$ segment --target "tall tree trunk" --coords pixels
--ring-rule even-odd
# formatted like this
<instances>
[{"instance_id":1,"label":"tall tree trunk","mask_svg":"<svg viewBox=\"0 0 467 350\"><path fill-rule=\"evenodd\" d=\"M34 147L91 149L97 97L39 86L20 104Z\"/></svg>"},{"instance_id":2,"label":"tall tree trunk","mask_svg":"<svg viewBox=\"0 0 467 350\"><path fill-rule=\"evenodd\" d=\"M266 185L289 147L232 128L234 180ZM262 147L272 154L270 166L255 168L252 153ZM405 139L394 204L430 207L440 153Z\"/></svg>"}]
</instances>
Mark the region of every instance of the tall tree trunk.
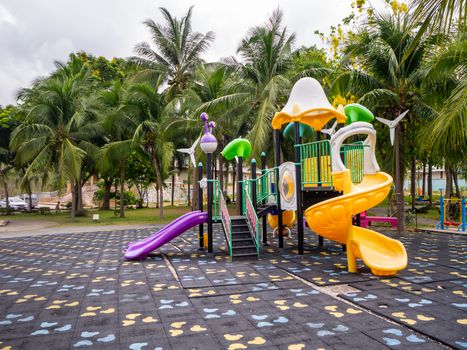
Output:
<instances>
[{"instance_id":1,"label":"tall tree trunk","mask_svg":"<svg viewBox=\"0 0 467 350\"><path fill-rule=\"evenodd\" d=\"M398 234L405 232L405 216L404 193L404 159L402 149L404 142L404 132L402 128L402 124L399 124L396 128L395 153L396 163L395 162L396 182L396 204L398 224L397 228Z\"/></svg>"},{"instance_id":2,"label":"tall tree trunk","mask_svg":"<svg viewBox=\"0 0 467 350\"><path fill-rule=\"evenodd\" d=\"M9 194L7 181L5 179L3 174L2 179L2 181L5 194L5 198L6 208L10 207L9 206Z\"/></svg>"},{"instance_id":3,"label":"tall tree trunk","mask_svg":"<svg viewBox=\"0 0 467 350\"><path fill-rule=\"evenodd\" d=\"M29 178L26 177L26 187L28 195L28 210L32 210L32 192Z\"/></svg>"},{"instance_id":4,"label":"tall tree trunk","mask_svg":"<svg viewBox=\"0 0 467 350\"><path fill-rule=\"evenodd\" d=\"M424 161L422 165L423 169L422 170L422 196L425 197L426 191L426 162Z\"/></svg>"},{"instance_id":5,"label":"tall tree trunk","mask_svg":"<svg viewBox=\"0 0 467 350\"><path fill-rule=\"evenodd\" d=\"M447 163L445 163L446 181L445 197L447 198L451 198L452 192L452 177L451 168L449 164Z\"/></svg>"},{"instance_id":6,"label":"tall tree trunk","mask_svg":"<svg viewBox=\"0 0 467 350\"><path fill-rule=\"evenodd\" d=\"M156 209L160 208L159 207L159 192L158 188L159 188L157 184L156 185Z\"/></svg>"},{"instance_id":7,"label":"tall tree trunk","mask_svg":"<svg viewBox=\"0 0 467 350\"><path fill-rule=\"evenodd\" d=\"M110 210L110 194L113 181L113 179L111 178L104 178L104 190L102 206L102 210Z\"/></svg>"},{"instance_id":8,"label":"tall tree trunk","mask_svg":"<svg viewBox=\"0 0 467 350\"><path fill-rule=\"evenodd\" d=\"M461 194L458 182L458 173L455 168L452 172L453 184L454 182L455 188L455 195L457 198L461 198Z\"/></svg>"},{"instance_id":9,"label":"tall tree trunk","mask_svg":"<svg viewBox=\"0 0 467 350\"><path fill-rule=\"evenodd\" d=\"M77 205L76 212L80 214L80 216L83 211L83 193L82 189L83 185L81 177L80 176L77 180L76 184L77 198Z\"/></svg>"},{"instance_id":10,"label":"tall tree trunk","mask_svg":"<svg viewBox=\"0 0 467 350\"><path fill-rule=\"evenodd\" d=\"M125 217L125 205L124 201L125 199L124 194L125 174L125 162L126 161L122 160L120 166L120 198L119 217L121 218Z\"/></svg>"},{"instance_id":11,"label":"tall tree trunk","mask_svg":"<svg viewBox=\"0 0 467 350\"><path fill-rule=\"evenodd\" d=\"M156 179L158 187L159 193L158 201L159 205L159 216L162 220L163 216L163 183L162 176L160 171L159 162L156 155L152 151L151 153L151 158L154 170L155 170Z\"/></svg>"},{"instance_id":12,"label":"tall tree trunk","mask_svg":"<svg viewBox=\"0 0 467 350\"><path fill-rule=\"evenodd\" d=\"M415 155L414 155L411 160L411 181L410 185L411 185L410 189L411 193L411 204L413 211L415 208L416 197L417 193L416 188L418 184L417 185L417 180L416 173L417 175L416 163L416 159Z\"/></svg>"},{"instance_id":13,"label":"tall tree trunk","mask_svg":"<svg viewBox=\"0 0 467 350\"><path fill-rule=\"evenodd\" d=\"M173 159L173 170L171 180L171 205L174 206L174 202L175 186L175 156Z\"/></svg>"},{"instance_id":14,"label":"tall tree trunk","mask_svg":"<svg viewBox=\"0 0 467 350\"><path fill-rule=\"evenodd\" d=\"M431 160L429 160L428 165L428 182L427 187L428 185L429 206L432 207L433 205L433 200L432 181L432 165Z\"/></svg>"},{"instance_id":15,"label":"tall tree trunk","mask_svg":"<svg viewBox=\"0 0 467 350\"><path fill-rule=\"evenodd\" d=\"M75 221L76 211L76 188L74 179L71 179L70 181L72 198L71 201L72 205L71 210L71 217L72 221Z\"/></svg>"}]
</instances>

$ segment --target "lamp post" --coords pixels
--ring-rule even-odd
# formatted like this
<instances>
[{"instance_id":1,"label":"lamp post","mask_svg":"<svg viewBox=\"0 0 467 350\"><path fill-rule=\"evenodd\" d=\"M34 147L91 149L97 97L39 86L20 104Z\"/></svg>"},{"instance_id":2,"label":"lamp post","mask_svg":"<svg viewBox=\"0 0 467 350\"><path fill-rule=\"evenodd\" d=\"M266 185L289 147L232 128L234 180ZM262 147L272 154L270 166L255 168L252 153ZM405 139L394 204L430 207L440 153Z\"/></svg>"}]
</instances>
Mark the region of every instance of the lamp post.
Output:
<instances>
[{"instance_id":1,"label":"lamp post","mask_svg":"<svg viewBox=\"0 0 467 350\"><path fill-rule=\"evenodd\" d=\"M200 118L204 124L205 131L200 141L200 146L202 150L206 155L207 188L207 203L208 225L208 253L213 253L213 241L212 212L213 193L212 172L212 154L217 148L217 142L216 138L212 134L212 130L215 126L215 122L208 122L209 117L208 114L203 112L200 116Z\"/></svg>"}]
</instances>

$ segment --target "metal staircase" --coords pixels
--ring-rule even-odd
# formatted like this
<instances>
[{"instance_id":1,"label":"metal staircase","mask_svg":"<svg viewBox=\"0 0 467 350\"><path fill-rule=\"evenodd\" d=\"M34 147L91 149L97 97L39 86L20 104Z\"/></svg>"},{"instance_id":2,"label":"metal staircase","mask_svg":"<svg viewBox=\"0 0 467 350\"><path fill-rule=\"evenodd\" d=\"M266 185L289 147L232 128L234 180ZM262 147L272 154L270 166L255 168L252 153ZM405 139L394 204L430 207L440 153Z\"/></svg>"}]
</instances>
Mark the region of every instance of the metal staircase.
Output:
<instances>
[{"instance_id":1,"label":"metal staircase","mask_svg":"<svg viewBox=\"0 0 467 350\"><path fill-rule=\"evenodd\" d=\"M256 246L255 235L251 230L249 225L245 216L235 216L231 218L232 222L231 242L232 246L232 257L249 256L257 256L258 254Z\"/></svg>"}]
</instances>

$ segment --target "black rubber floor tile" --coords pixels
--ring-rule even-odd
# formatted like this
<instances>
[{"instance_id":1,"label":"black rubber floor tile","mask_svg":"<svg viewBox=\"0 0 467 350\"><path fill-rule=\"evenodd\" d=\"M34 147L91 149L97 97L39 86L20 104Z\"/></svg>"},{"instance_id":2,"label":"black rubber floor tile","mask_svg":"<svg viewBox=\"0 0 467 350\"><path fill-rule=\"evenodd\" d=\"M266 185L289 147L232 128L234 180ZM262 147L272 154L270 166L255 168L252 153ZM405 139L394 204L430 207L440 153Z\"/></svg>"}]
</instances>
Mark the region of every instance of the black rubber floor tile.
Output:
<instances>
[{"instance_id":1,"label":"black rubber floor tile","mask_svg":"<svg viewBox=\"0 0 467 350\"><path fill-rule=\"evenodd\" d=\"M227 329L220 333L216 333L217 337L224 348L227 348L231 346L234 347L233 344L237 344L238 347L241 348L238 344L241 344L246 347L257 348L263 348L274 347L274 344L269 340L258 330L236 331L232 331Z\"/></svg>"},{"instance_id":2,"label":"black rubber floor tile","mask_svg":"<svg viewBox=\"0 0 467 350\"><path fill-rule=\"evenodd\" d=\"M241 332L250 331L253 327L252 323L250 323L249 319L243 316L238 316L234 317L231 317L214 320L208 320L204 319L209 328L217 334L222 334L226 332Z\"/></svg>"},{"instance_id":3,"label":"black rubber floor tile","mask_svg":"<svg viewBox=\"0 0 467 350\"><path fill-rule=\"evenodd\" d=\"M201 334L199 335L180 336L174 337L170 337L169 342L173 349L189 349L212 350L217 350L222 348L221 344L217 337L212 334Z\"/></svg>"},{"instance_id":4,"label":"black rubber floor tile","mask_svg":"<svg viewBox=\"0 0 467 350\"><path fill-rule=\"evenodd\" d=\"M336 350L347 350L352 348L357 349L388 349L388 347L377 341L369 337L362 333L357 334L343 335L337 335L333 337L327 337L324 341L331 346Z\"/></svg>"},{"instance_id":5,"label":"black rubber floor tile","mask_svg":"<svg viewBox=\"0 0 467 350\"><path fill-rule=\"evenodd\" d=\"M29 349L68 349L72 344L72 338L68 335L58 335L54 336L29 336L25 337L23 342L20 348Z\"/></svg>"},{"instance_id":6,"label":"black rubber floor tile","mask_svg":"<svg viewBox=\"0 0 467 350\"><path fill-rule=\"evenodd\" d=\"M372 338L385 345L391 348L398 349L404 349L410 347L418 348L422 346L433 345L434 349L440 348L440 345L432 340L424 336L409 329L403 327L388 323L385 327L378 329L367 330L363 330L363 334L364 333Z\"/></svg>"},{"instance_id":7,"label":"black rubber floor tile","mask_svg":"<svg viewBox=\"0 0 467 350\"><path fill-rule=\"evenodd\" d=\"M172 349L167 339L155 337L150 334L143 336L131 336L123 338L120 338L120 349L139 350L151 349L158 350L168 350ZM175 347L174 350L178 350Z\"/></svg>"}]
</instances>

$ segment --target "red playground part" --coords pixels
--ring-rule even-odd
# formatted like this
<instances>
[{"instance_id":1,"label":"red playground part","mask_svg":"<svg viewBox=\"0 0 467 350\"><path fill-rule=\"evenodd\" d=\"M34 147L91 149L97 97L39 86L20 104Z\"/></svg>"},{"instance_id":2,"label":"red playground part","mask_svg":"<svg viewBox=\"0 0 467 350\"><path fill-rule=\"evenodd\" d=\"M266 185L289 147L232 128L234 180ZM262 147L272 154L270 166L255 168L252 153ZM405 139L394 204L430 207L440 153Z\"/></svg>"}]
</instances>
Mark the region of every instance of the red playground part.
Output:
<instances>
[{"instance_id":1,"label":"red playground part","mask_svg":"<svg viewBox=\"0 0 467 350\"><path fill-rule=\"evenodd\" d=\"M367 216L365 211L360 214L360 226L364 228L365 228L371 225L371 222L386 222L390 223L393 228L398 226L397 225L397 218L393 217L385 217L371 216Z\"/></svg>"}]
</instances>

